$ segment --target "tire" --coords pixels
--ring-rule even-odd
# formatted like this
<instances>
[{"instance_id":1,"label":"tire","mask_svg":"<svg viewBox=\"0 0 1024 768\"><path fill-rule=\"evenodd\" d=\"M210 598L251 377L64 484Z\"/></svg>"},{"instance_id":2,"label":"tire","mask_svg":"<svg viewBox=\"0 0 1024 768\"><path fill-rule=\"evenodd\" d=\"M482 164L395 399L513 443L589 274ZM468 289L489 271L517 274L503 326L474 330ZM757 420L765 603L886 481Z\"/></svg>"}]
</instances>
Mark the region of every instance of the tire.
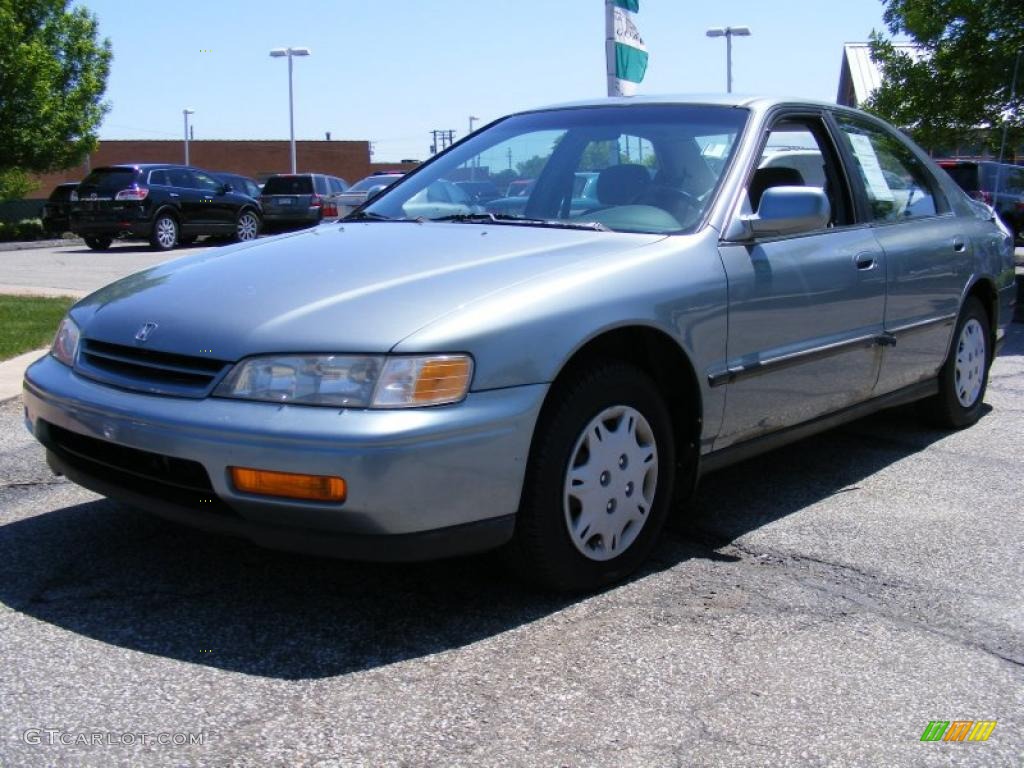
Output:
<instances>
[{"instance_id":1,"label":"tire","mask_svg":"<svg viewBox=\"0 0 1024 768\"><path fill-rule=\"evenodd\" d=\"M548 589L560 591L590 591L624 579L639 567L652 549L668 515L674 485L675 449L670 415L654 382L632 364L609 362L585 371L568 385L557 386L535 432L513 539L506 548L506 556L525 579ZM598 456L598 445L607 452Z\"/></svg>"},{"instance_id":2,"label":"tire","mask_svg":"<svg viewBox=\"0 0 1024 768\"><path fill-rule=\"evenodd\" d=\"M923 402L925 413L934 424L942 428L959 429L975 424L981 416L989 371L992 360L992 343L988 316L980 301L972 296L965 301L955 328L949 355L939 372L939 393Z\"/></svg>"},{"instance_id":3,"label":"tire","mask_svg":"<svg viewBox=\"0 0 1024 768\"><path fill-rule=\"evenodd\" d=\"M84 239L85 244L91 249L97 251L104 251L109 249L112 242L112 238L108 236L85 236Z\"/></svg>"},{"instance_id":4,"label":"tire","mask_svg":"<svg viewBox=\"0 0 1024 768\"><path fill-rule=\"evenodd\" d=\"M178 244L179 238L179 228L176 220L170 213L160 213L154 221L150 242L151 247L155 250L162 251L167 251L172 249Z\"/></svg>"},{"instance_id":5,"label":"tire","mask_svg":"<svg viewBox=\"0 0 1024 768\"><path fill-rule=\"evenodd\" d=\"M233 238L234 242L245 242L257 239L260 227L259 217L251 210L246 209L240 213L236 222L236 226Z\"/></svg>"}]
</instances>

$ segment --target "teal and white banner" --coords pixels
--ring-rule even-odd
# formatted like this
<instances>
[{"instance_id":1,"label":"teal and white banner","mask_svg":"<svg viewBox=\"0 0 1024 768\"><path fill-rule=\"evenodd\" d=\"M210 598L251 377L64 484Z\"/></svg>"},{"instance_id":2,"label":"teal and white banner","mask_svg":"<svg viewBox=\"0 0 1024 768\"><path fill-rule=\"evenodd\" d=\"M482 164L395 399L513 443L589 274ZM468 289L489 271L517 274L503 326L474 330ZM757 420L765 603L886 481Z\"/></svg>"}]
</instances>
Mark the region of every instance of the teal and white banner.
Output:
<instances>
[{"instance_id":1,"label":"teal and white banner","mask_svg":"<svg viewBox=\"0 0 1024 768\"><path fill-rule=\"evenodd\" d=\"M648 59L648 53L635 23L634 15L639 9L639 0L606 0L606 47L608 86L608 96L630 96L635 94L636 84L642 81L646 71Z\"/></svg>"}]
</instances>

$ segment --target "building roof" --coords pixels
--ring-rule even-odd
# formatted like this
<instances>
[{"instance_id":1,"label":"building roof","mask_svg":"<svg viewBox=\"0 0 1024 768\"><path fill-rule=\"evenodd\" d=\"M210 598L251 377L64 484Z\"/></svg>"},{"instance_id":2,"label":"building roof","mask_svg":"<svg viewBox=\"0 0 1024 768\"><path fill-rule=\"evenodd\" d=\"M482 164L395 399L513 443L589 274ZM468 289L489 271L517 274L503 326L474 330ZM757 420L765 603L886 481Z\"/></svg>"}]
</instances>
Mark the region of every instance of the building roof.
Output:
<instances>
[{"instance_id":1,"label":"building roof","mask_svg":"<svg viewBox=\"0 0 1024 768\"><path fill-rule=\"evenodd\" d=\"M870 97L871 93L881 85L882 75L878 65L871 59L869 42L844 44L838 91L836 100L838 104L855 107L859 107ZM893 47L898 51L907 53L916 61L925 55L918 45L911 43L893 43Z\"/></svg>"}]
</instances>

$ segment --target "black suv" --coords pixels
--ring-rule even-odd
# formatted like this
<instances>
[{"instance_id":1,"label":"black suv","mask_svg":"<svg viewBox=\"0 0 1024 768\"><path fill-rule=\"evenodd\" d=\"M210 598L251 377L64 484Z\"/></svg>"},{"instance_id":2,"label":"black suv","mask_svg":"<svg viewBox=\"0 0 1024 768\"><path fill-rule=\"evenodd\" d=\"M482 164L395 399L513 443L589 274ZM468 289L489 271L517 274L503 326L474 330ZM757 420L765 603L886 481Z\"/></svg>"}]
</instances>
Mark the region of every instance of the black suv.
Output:
<instances>
[{"instance_id":1,"label":"black suv","mask_svg":"<svg viewBox=\"0 0 1024 768\"><path fill-rule=\"evenodd\" d=\"M95 169L79 184L71 212L71 230L82 236L89 247L95 250L106 250L115 238L148 240L155 250L170 250L180 243L188 244L201 235L229 236L238 241L255 240L261 225L261 211L256 201L208 172L194 167L168 164L111 165Z\"/></svg>"},{"instance_id":2,"label":"black suv","mask_svg":"<svg viewBox=\"0 0 1024 768\"><path fill-rule=\"evenodd\" d=\"M52 192L43 207L42 220L44 231L50 234L59 235L70 229L70 214L72 195L78 186L78 182L60 183Z\"/></svg>"}]
</instances>

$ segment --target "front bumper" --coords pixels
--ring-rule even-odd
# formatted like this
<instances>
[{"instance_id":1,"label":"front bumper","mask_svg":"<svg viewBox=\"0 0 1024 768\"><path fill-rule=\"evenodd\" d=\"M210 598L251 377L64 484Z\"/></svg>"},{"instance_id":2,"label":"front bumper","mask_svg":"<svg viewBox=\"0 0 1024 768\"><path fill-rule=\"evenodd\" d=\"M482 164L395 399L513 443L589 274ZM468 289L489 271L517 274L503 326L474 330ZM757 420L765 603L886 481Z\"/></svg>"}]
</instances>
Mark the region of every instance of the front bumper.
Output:
<instances>
[{"instance_id":1,"label":"front bumper","mask_svg":"<svg viewBox=\"0 0 1024 768\"><path fill-rule=\"evenodd\" d=\"M547 387L535 385L470 394L461 404L431 408L385 411L339 409L245 402L214 398L192 400L127 392L92 382L48 356L29 367L24 382L25 424L47 446L50 465L81 485L155 513L208 530L243 536L266 546L360 559L416 560L486 550L510 539L519 500L532 433ZM295 501L238 493L229 482L228 466L341 476L349 486L344 505ZM92 442L118 456L118 445L168 463L199 463L209 477L209 498L181 493L148 478L107 471L113 463L103 451L66 452L52 435L57 434Z\"/></svg>"}]
</instances>

